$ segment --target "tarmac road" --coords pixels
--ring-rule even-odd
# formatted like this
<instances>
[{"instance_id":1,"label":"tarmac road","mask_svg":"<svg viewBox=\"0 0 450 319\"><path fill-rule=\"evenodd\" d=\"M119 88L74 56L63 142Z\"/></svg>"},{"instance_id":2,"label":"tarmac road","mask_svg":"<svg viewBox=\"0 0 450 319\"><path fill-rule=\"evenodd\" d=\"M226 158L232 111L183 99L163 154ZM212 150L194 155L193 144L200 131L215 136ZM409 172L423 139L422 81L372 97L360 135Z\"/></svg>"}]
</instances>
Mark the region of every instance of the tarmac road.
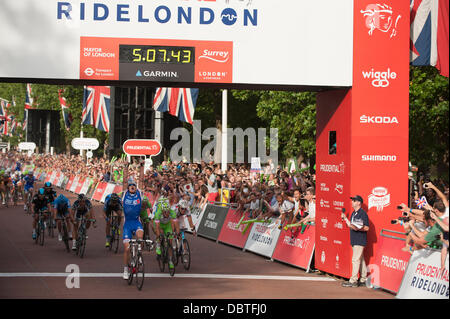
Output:
<instances>
[{"instance_id":1,"label":"tarmac road","mask_svg":"<svg viewBox=\"0 0 450 319\"><path fill-rule=\"evenodd\" d=\"M191 268L187 272L179 263L174 277L170 277L166 268L165 272L161 273L157 264L154 251L145 253L144 258L146 270L146 277L142 291L138 291L134 283L130 286L122 279L123 265L122 259L123 247L121 242L118 255L105 248L105 222L101 217L102 204L92 201L97 219L97 228L89 228L85 256L81 259L72 252L66 253L63 242L58 242L57 237L50 239L46 233L44 246L36 245L32 239L31 232L32 217L24 212L21 200L18 206L6 208L2 205L0 212L0 299L32 299L36 298L49 299L125 299L264 299L394 299L393 295L384 291L365 288L341 288L342 281L315 273L307 273L303 270L268 259L264 257L198 236L187 235L191 249ZM71 275L67 265L76 265L80 271L79 288L68 288L65 282L77 283L67 275ZM73 204L76 194L63 191ZM56 189L59 194L62 190Z\"/></svg>"}]
</instances>

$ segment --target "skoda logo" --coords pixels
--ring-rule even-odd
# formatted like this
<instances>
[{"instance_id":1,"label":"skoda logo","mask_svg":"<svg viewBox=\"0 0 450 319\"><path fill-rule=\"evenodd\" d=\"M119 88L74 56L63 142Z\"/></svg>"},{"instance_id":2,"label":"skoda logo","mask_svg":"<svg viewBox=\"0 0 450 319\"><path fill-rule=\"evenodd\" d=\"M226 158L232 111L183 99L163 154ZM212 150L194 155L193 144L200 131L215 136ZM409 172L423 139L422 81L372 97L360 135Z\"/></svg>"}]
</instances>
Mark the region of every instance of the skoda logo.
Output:
<instances>
[{"instance_id":1,"label":"skoda logo","mask_svg":"<svg viewBox=\"0 0 450 319\"><path fill-rule=\"evenodd\" d=\"M234 24L237 20L237 14L235 10L230 8L228 8L223 10L221 16L222 22L226 25L230 26Z\"/></svg>"}]
</instances>

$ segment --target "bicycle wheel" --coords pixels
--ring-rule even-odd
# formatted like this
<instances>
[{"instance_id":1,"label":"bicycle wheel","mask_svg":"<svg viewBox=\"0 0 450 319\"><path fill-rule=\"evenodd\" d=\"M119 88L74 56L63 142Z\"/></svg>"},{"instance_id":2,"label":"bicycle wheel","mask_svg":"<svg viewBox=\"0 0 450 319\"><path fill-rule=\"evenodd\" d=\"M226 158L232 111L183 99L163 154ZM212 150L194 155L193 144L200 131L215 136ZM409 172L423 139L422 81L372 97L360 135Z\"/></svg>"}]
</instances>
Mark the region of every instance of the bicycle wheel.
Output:
<instances>
[{"instance_id":1,"label":"bicycle wheel","mask_svg":"<svg viewBox=\"0 0 450 319\"><path fill-rule=\"evenodd\" d=\"M63 241L65 245L67 253L68 252L70 251L69 243L69 239L68 235L67 226L65 222L63 220L62 224L63 232Z\"/></svg>"},{"instance_id":2,"label":"bicycle wheel","mask_svg":"<svg viewBox=\"0 0 450 319\"><path fill-rule=\"evenodd\" d=\"M131 285L133 278L135 274L135 265L136 267L135 257L133 251L129 252L131 253L130 259L130 263L128 266L129 277L128 278L128 285ZM129 248L132 249L132 247Z\"/></svg>"},{"instance_id":3,"label":"bicycle wheel","mask_svg":"<svg viewBox=\"0 0 450 319\"><path fill-rule=\"evenodd\" d=\"M156 254L159 267L160 271L163 272L164 272L165 268L166 258L166 252L167 250L165 248L165 240L160 244L161 248L161 253L160 255Z\"/></svg>"},{"instance_id":4,"label":"bicycle wheel","mask_svg":"<svg viewBox=\"0 0 450 319\"><path fill-rule=\"evenodd\" d=\"M116 225L115 229L114 234L113 244L114 242L114 253L118 254L119 244L120 236L119 232L119 229Z\"/></svg>"},{"instance_id":5,"label":"bicycle wheel","mask_svg":"<svg viewBox=\"0 0 450 319\"><path fill-rule=\"evenodd\" d=\"M42 247L44 245L45 233L45 225L43 221L41 220L39 223L39 243Z\"/></svg>"},{"instance_id":6,"label":"bicycle wheel","mask_svg":"<svg viewBox=\"0 0 450 319\"><path fill-rule=\"evenodd\" d=\"M172 267L171 269L169 265L168 264L169 272L170 276L174 276L175 272L175 264L174 260L176 259L176 253L173 249L171 245L168 245L168 252L171 252L172 253L171 255L168 253L167 259L169 263L170 259L174 265L173 269Z\"/></svg>"},{"instance_id":7,"label":"bicycle wheel","mask_svg":"<svg viewBox=\"0 0 450 319\"><path fill-rule=\"evenodd\" d=\"M54 233L53 222L53 218L50 216L48 220L48 233L49 237L54 238Z\"/></svg>"},{"instance_id":8,"label":"bicycle wheel","mask_svg":"<svg viewBox=\"0 0 450 319\"><path fill-rule=\"evenodd\" d=\"M136 285L139 291L140 289L141 291L144 282L145 274L144 261L141 252L138 252L137 259L135 277L136 275Z\"/></svg>"},{"instance_id":9,"label":"bicycle wheel","mask_svg":"<svg viewBox=\"0 0 450 319\"><path fill-rule=\"evenodd\" d=\"M176 245L176 249L175 250L171 249L174 251L174 255L173 262L175 266L177 266L179 262L180 257L181 253L180 255L180 249L178 249L179 241L179 239L178 238L174 238L173 241L175 241Z\"/></svg>"},{"instance_id":10,"label":"bicycle wheel","mask_svg":"<svg viewBox=\"0 0 450 319\"><path fill-rule=\"evenodd\" d=\"M190 268L191 259L189 243L186 238L185 240L184 238L182 245L181 252L182 250L181 258L183 265L183 266L185 270L189 270Z\"/></svg>"}]
</instances>

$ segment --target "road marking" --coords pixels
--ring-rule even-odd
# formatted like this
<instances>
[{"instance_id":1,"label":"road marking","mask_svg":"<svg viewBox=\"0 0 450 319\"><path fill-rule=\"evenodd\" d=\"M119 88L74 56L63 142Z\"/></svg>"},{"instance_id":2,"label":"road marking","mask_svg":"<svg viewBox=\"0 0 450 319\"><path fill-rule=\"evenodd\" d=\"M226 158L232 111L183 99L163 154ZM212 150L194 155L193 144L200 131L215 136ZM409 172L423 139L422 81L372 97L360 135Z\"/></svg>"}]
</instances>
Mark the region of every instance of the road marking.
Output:
<instances>
[{"instance_id":1,"label":"road marking","mask_svg":"<svg viewBox=\"0 0 450 319\"><path fill-rule=\"evenodd\" d=\"M209 279L228 279L251 280L277 280L300 281L336 281L331 278L313 277L287 276L254 275L242 275L220 274L175 274L175 278L186 278ZM22 273L0 273L0 278L35 277L66 277L74 273L30 273L24 272ZM122 277L123 273L80 273L79 276L89 278L109 278ZM144 277L163 278L167 278L171 276L167 273L147 273Z\"/></svg>"}]
</instances>

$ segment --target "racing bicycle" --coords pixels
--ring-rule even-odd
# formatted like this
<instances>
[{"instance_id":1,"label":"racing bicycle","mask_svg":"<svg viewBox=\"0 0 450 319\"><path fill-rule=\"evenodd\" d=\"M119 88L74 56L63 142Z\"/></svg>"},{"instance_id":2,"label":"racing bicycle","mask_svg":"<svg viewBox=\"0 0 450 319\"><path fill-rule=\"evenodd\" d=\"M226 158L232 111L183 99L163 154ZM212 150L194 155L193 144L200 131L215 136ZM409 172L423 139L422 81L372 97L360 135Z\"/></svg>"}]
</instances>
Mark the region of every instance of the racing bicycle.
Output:
<instances>
[{"instance_id":1,"label":"racing bicycle","mask_svg":"<svg viewBox=\"0 0 450 319\"><path fill-rule=\"evenodd\" d=\"M129 248L130 250L130 261L128 265L129 272L128 283L130 286L134 277L136 280L136 285L139 291L141 290L143 285L145 276L145 272L144 261L142 253L142 245L147 243L149 240L137 239L131 239Z\"/></svg>"},{"instance_id":2,"label":"racing bicycle","mask_svg":"<svg viewBox=\"0 0 450 319\"><path fill-rule=\"evenodd\" d=\"M184 231L181 231L179 236L176 236L175 240L176 242L176 252L175 250L176 256L174 262L174 266L178 265L179 260L181 259L181 261L185 270L189 270L191 261L191 257L189 243L187 239L186 240Z\"/></svg>"},{"instance_id":3,"label":"racing bicycle","mask_svg":"<svg viewBox=\"0 0 450 319\"><path fill-rule=\"evenodd\" d=\"M81 258L85 257L84 256L86 246L87 234L86 222L90 221L95 223L97 221L94 219L87 219L85 215L81 215L83 216L80 219L80 225L78 229L78 236L76 242L76 254Z\"/></svg>"},{"instance_id":4,"label":"racing bicycle","mask_svg":"<svg viewBox=\"0 0 450 319\"><path fill-rule=\"evenodd\" d=\"M167 264L169 269L169 274L173 277L175 273L175 264L176 254L174 247L173 248L170 244L170 239L174 239L173 233L166 233L168 234L161 235L160 238L161 253L159 256L157 253L157 259L159 267L161 272L164 272L165 268L166 263ZM169 263L170 255L174 266L174 267L170 268L168 264ZM176 241L171 242L174 244L175 242ZM169 251L171 251L171 254L169 254Z\"/></svg>"}]
</instances>

